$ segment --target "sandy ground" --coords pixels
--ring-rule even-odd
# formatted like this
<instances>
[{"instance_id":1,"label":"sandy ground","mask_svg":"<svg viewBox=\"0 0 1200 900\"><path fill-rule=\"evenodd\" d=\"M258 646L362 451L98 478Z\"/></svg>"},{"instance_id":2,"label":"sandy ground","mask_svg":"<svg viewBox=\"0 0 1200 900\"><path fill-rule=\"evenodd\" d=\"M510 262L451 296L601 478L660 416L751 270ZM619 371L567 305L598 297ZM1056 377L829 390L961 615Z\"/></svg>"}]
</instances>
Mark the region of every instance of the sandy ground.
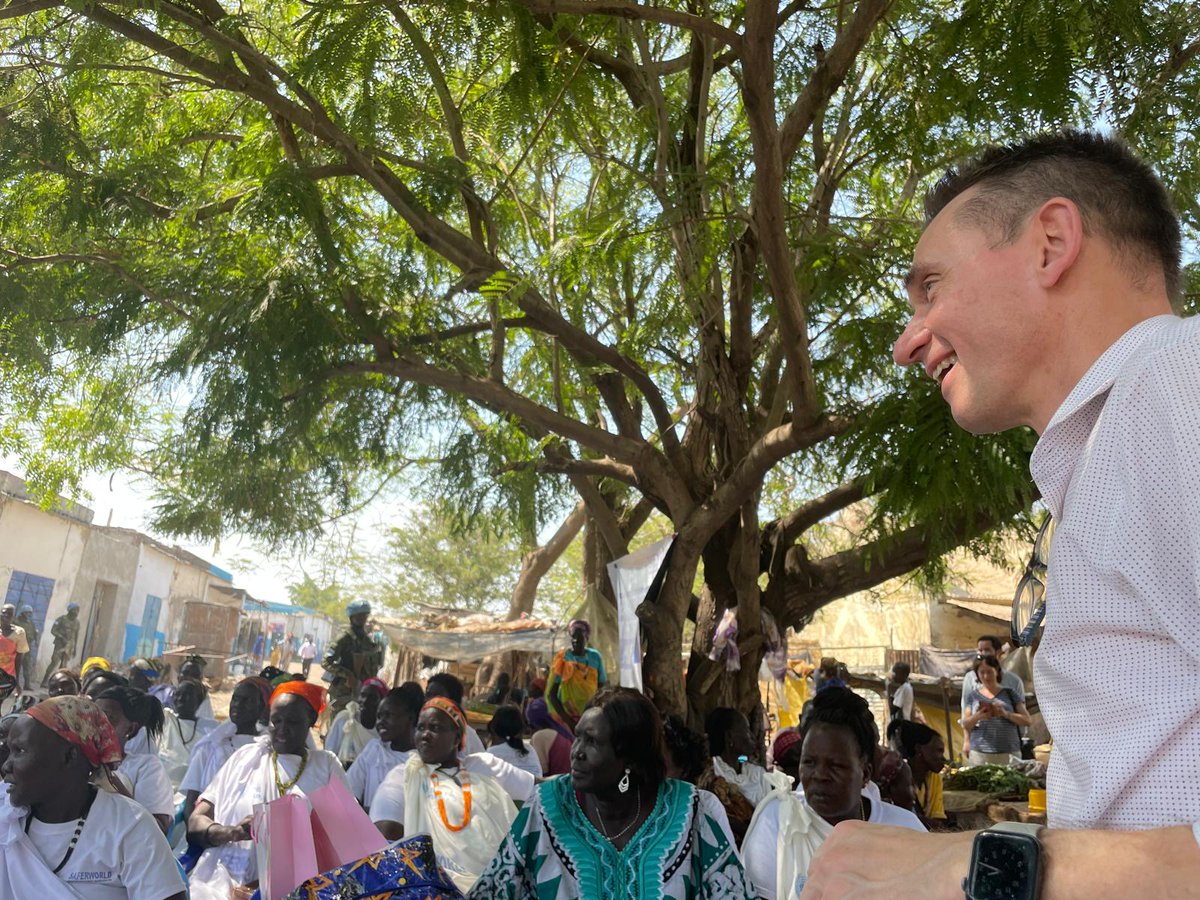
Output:
<instances>
[{"instance_id":1,"label":"sandy ground","mask_svg":"<svg viewBox=\"0 0 1200 900\"><path fill-rule=\"evenodd\" d=\"M209 696L213 709L214 715L219 722L228 718L228 709L232 692L239 679L235 676L226 677L218 690L210 690ZM318 663L314 662L310 670L308 681L325 687L322 677L324 671ZM299 672L301 667L298 663L288 668Z\"/></svg>"}]
</instances>

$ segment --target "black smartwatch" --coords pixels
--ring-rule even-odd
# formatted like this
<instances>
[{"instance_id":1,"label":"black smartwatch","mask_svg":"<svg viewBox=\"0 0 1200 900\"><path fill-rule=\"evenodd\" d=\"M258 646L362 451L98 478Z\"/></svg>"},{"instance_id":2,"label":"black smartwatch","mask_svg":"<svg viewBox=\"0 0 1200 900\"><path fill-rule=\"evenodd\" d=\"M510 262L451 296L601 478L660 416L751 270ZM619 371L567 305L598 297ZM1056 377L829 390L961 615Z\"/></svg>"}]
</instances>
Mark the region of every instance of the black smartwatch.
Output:
<instances>
[{"instance_id":1,"label":"black smartwatch","mask_svg":"<svg viewBox=\"0 0 1200 900\"><path fill-rule=\"evenodd\" d=\"M978 833L974 840L969 872L962 884L967 900L1035 900L1039 897L1043 860L1043 848L1037 836L1042 825L1014 822L1004 822Z\"/></svg>"}]
</instances>

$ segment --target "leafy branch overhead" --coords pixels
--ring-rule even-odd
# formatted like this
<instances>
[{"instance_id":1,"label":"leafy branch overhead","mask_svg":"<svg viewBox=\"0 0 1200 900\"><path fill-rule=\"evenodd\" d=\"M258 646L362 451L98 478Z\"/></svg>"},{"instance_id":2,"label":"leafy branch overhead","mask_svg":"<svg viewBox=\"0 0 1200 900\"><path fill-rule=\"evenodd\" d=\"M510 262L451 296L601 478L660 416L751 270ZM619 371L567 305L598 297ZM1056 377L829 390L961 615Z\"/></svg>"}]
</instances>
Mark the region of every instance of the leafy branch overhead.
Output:
<instances>
[{"instance_id":1,"label":"leafy branch overhead","mask_svg":"<svg viewBox=\"0 0 1200 900\"><path fill-rule=\"evenodd\" d=\"M25 452L47 491L69 484L79 468L135 460L162 486L159 528L199 536L247 530L277 541L310 531L411 460L441 460L436 490L463 513L507 514L527 537L582 497L595 535L585 566L622 552L653 507L670 521L678 539L662 596L643 610L651 688L666 707L685 705L676 648L687 616L697 620L691 684L709 684L703 644L724 607L738 606L747 648L759 646L759 608L796 625L827 601L935 561L947 549L987 537L1029 508L1028 434L976 439L955 430L931 382L896 370L888 352L905 314L898 279L919 228L921 187L968 147L1036 127L1099 122L1118 126L1168 176L1189 229L1196 227L1197 26L1186 4L1150 3L1007 2L641 3L630 0L432 0L422 3L166 0L155 3L23 1L0 7L0 217L0 447ZM868 510L862 529L835 550L817 540L820 523L854 505ZM748 675L719 689L744 700L755 690Z\"/></svg>"}]
</instances>

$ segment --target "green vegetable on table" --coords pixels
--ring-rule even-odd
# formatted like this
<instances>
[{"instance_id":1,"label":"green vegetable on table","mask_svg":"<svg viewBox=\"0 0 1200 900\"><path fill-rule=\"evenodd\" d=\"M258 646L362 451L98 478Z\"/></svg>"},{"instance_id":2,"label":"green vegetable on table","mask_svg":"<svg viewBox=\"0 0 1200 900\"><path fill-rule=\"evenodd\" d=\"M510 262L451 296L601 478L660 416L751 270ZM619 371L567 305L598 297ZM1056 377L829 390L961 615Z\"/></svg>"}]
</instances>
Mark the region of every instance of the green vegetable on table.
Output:
<instances>
[{"instance_id":1,"label":"green vegetable on table","mask_svg":"<svg viewBox=\"0 0 1200 900\"><path fill-rule=\"evenodd\" d=\"M1030 778L1018 770L996 765L981 765L954 771L945 775L943 783L946 790L975 791L1005 796L1012 795L1026 796L1030 788L1036 786Z\"/></svg>"}]
</instances>

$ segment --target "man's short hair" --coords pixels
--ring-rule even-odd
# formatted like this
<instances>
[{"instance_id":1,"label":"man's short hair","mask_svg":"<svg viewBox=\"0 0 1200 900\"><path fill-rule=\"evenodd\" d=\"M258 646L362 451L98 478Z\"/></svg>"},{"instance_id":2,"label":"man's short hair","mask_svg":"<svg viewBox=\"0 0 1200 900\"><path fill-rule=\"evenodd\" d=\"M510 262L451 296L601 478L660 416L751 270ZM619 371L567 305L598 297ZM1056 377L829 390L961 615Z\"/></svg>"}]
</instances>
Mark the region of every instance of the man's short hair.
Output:
<instances>
[{"instance_id":1,"label":"man's short hair","mask_svg":"<svg viewBox=\"0 0 1200 900\"><path fill-rule=\"evenodd\" d=\"M1085 233L1103 235L1136 269L1160 265L1170 300L1177 303L1181 289L1181 234L1178 219L1166 189L1152 169L1118 138L1073 129L1040 134L1012 144L992 146L946 173L925 196L925 212L927 224L958 195L976 186L979 194L964 205L959 215L998 236L1000 245L1013 241L1034 209L1053 197L1066 197L1079 207Z\"/></svg>"},{"instance_id":2,"label":"man's short hair","mask_svg":"<svg viewBox=\"0 0 1200 900\"><path fill-rule=\"evenodd\" d=\"M911 667L909 663L901 661L898 661L893 665L892 670L895 674L907 677L911 674Z\"/></svg>"},{"instance_id":3,"label":"man's short hair","mask_svg":"<svg viewBox=\"0 0 1200 900\"><path fill-rule=\"evenodd\" d=\"M1000 638L994 635L985 634L978 637L976 643L985 642L990 643L994 651L998 652L1002 649L1003 644Z\"/></svg>"}]
</instances>

